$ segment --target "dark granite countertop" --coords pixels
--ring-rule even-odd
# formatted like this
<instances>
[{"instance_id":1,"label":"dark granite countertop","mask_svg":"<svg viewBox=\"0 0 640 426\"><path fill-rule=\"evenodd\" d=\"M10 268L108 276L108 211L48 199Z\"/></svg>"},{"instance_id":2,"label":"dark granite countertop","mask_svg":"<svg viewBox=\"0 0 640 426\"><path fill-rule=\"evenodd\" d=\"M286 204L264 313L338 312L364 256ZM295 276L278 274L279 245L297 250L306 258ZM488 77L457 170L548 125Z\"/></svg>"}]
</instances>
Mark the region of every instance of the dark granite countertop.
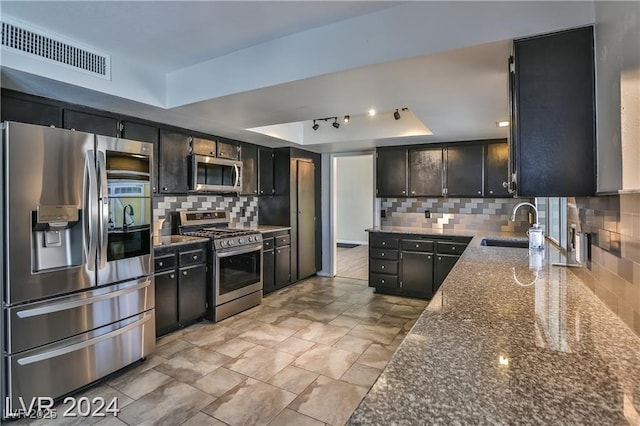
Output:
<instances>
[{"instance_id":1,"label":"dark granite countertop","mask_svg":"<svg viewBox=\"0 0 640 426\"><path fill-rule=\"evenodd\" d=\"M154 237L153 242L153 248L160 248L179 245L190 244L209 241L209 238L181 235L166 235Z\"/></svg>"},{"instance_id":2,"label":"dark granite countertop","mask_svg":"<svg viewBox=\"0 0 640 426\"><path fill-rule=\"evenodd\" d=\"M521 238L523 235L491 233L479 231L349 421L350 425L477 424L577 424L581 425L640 424L640 339L593 294L581 280L579 270L551 265L565 260L556 248L547 244L541 268L532 267L540 260L527 249L480 246L481 237ZM373 228L370 232L408 232L406 227ZM416 233L433 234L435 230L422 229Z\"/></svg>"},{"instance_id":3,"label":"dark granite countertop","mask_svg":"<svg viewBox=\"0 0 640 426\"><path fill-rule=\"evenodd\" d=\"M238 224L229 227L235 229L241 229L259 231L257 232L265 233L285 230L289 230L292 228L287 226L264 225L248 226Z\"/></svg>"}]
</instances>

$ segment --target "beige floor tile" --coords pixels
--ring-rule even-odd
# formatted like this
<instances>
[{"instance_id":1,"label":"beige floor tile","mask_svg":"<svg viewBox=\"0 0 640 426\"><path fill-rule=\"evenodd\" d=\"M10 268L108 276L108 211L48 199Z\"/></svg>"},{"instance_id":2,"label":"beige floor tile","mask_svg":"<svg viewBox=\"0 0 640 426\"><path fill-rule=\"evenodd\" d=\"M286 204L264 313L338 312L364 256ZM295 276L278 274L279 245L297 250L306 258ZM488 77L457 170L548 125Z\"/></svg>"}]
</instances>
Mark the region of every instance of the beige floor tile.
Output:
<instances>
[{"instance_id":1,"label":"beige floor tile","mask_svg":"<svg viewBox=\"0 0 640 426\"><path fill-rule=\"evenodd\" d=\"M382 325L364 325L360 324L353 328L348 334L353 336L371 340L378 343L386 344L390 344L397 335L401 331L401 327L397 327Z\"/></svg>"},{"instance_id":2,"label":"beige floor tile","mask_svg":"<svg viewBox=\"0 0 640 426\"><path fill-rule=\"evenodd\" d=\"M198 347L195 347L181 352L177 354L172 358L153 368L156 370L185 383L192 383L231 360L231 358L217 352Z\"/></svg>"},{"instance_id":3,"label":"beige floor tile","mask_svg":"<svg viewBox=\"0 0 640 426\"><path fill-rule=\"evenodd\" d=\"M343 327L352 328L359 324L361 320L357 318L350 316L344 315L340 315L328 323L332 325Z\"/></svg>"},{"instance_id":4,"label":"beige floor tile","mask_svg":"<svg viewBox=\"0 0 640 426\"><path fill-rule=\"evenodd\" d=\"M264 346L272 347L283 341L295 333L295 331L282 327L275 326L270 324L262 324L257 327L242 334L239 337L244 340Z\"/></svg>"},{"instance_id":5,"label":"beige floor tile","mask_svg":"<svg viewBox=\"0 0 640 426\"><path fill-rule=\"evenodd\" d=\"M219 346L215 349L216 351L232 358L236 358L248 350L256 346L256 344L244 340L239 338L235 338Z\"/></svg>"},{"instance_id":6,"label":"beige floor tile","mask_svg":"<svg viewBox=\"0 0 640 426\"><path fill-rule=\"evenodd\" d=\"M306 370L289 365L267 381L269 383L293 393L298 394L302 392L307 386L317 379L318 374L310 372Z\"/></svg>"},{"instance_id":7,"label":"beige floor tile","mask_svg":"<svg viewBox=\"0 0 640 426\"><path fill-rule=\"evenodd\" d=\"M274 386L252 379L248 379L243 384L233 389L205 408L202 411L232 426L246 426L267 424L295 399L296 395Z\"/></svg>"},{"instance_id":8,"label":"beige floor tile","mask_svg":"<svg viewBox=\"0 0 640 426\"><path fill-rule=\"evenodd\" d=\"M333 347L321 345L317 345L294 361L294 365L298 367L336 379L339 379L358 358L357 354Z\"/></svg>"},{"instance_id":9,"label":"beige floor tile","mask_svg":"<svg viewBox=\"0 0 640 426\"><path fill-rule=\"evenodd\" d=\"M351 330L348 328L335 326L318 322L312 322L305 328L296 333L294 337L330 346L336 342Z\"/></svg>"},{"instance_id":10,"label":"beige floor tile","mask_svg":"<svg viewBox=\"0 0 640 426\"><path fill-rule=\"evenodd\" d=\"M362 354L373 342L370 340L357 337L349 335L345 335L337 342L333 346L344 350L358 354Z\"/></svg>"},{"instance_id":11,"label":"beige floor tile","mask_svg":"<svg viewBox=\"0 0 640 426\"><path fill-rule=\"evenodd\" d=\"M296 316L313 321L322 322L328 323L336 318L339 314L324 311L322 308L307 308L305 309L301 309L296 315Z\"/></svg>"},{"instance_id":12,"label":"beige floor tile","mask_svg":"<svg viewBox=\"0 0 640 426\"><path fill-rule=\"evenodd\" d=\"M388 312L388 314L397 317L402 317L410 319L417 319L425 309L423 307L419 307L406 305L401 305L399 304L392 307Z\"/></svg>"},{"instance_id":13,"label":"beige floor tile","mask_svg":"<svg viewBox=\"0 0 640 426\"><path fill-rule=\"evenodd\" d=\"M111 416L107 416L93 425L98 426L128 426L127 424L120 420L116 417Z\"/></svg>"},{"instance_id":14,"label":"beige floor tile","mask_svg":"<svg viewBox=\"0 0 640 426\"><path fill-rule=\"evenodd\" d=\"M288 365L296 358L292 355L261 346L256 346L243 354L237 359L229 362L225 367L236 372L240 373L258 380L266 381Z\"/></svg>"},{"instance_id":15,"label":"beige floor tile","mask_svg":"<svg viewBox=\"0 0 640 426\"><path fill-rule=\"evenodd\" d=\"M134 399L138 399L144 395L171 381L171 377L153 369L149 369L136 375L137 376L127 375L113 380L109 383L113 388Z\"/></svg>"},{"instance_id":16,"label":"beige floor tile","mask_svg":"<svg viewBox=\"0 0 640 426\"><path fill-rule=\"evenodd\" d=\"M243 333L243 331L219 325L216 327L212 327L196 329L195 331L184 334L183 339L196 345L201 346L220 345L238 336Z\"/></svg>"},{"instance_id":17,"label":"beige floor tile","mask_svg":"<svg viewBox=\"0 0 640 426\"><path fill-rule=\"evenodd\" d=\"M358 359L358 363L362 364L379 369L383 369L386 365L393 355L394 351L393 349L389 349L379 344L372 344Z\"/></svg>"},{"instance_id":18,"label":"beige floor tile","mask_svg":"<svg viewBox=\"0 0 640 426\"><path fill-rule=\"evenodd\" d=\"M276 325L297 331L298 331L308 326L312 321L307 319L298 318L298 317L293 316L284 319L273 324Z\"/></svg>"},{"instance_id":19,"label":"beige floor tile","mask_svg":"<svg viewBox=\"0 0 640 426\"><path fill-rule=\"evenodd\" d=\"M178 425L194 416L199 411L213 402L213 397L189 385L180 382L172 381L123 408L119 414L119 419L130 425Z\"/></svg>"},{"instance_id":20,"label":"beige floor tile","mask_svg":"<svg viewBox=\"0 0 640 426\"><path fill-rule=\"evenodd\" d=\"M378 320L377 324L393 326L403 328L410 320L406 318L399 317L390 315L386 314Z\"/></svg>"},{"instance_id":21,"label":"beige floor tile","mask_svg":"<svg viewBox=\"0 0 640 426\"><path fill-rule=\"evenodd\" d=\"M195 346L191 343L181 339L176 339L162 345L163 346L156 347L156 350L152 353L155 355L164 358L169 358L176 353L186 349L194 347Z\"/></svg>"},{"instance_id":22,"label":"beige floor tile","mask_svg":"<svg viewBox=\"0 0 640 426\"><path fill-rule=\"evenodd\" d=\"M381 307L366 305L361 305L356 304L342 314L364 320L365 319L379 320L387 311L385 308Z\"/></svg>"},{"instance_id":23,"label":"beige floor tile","mask_svg":"<svg viewBox=\"0 0 640 426\"><path fill-rule=\"evenodd\" d=\"M198 412L195 416L192 417L181 425L179 426L225 426L224 423L202 412Z\"/></svg>"},{"instance_id":24,"label":"beige floor tile","mask_svg":"<svg viewBox=\"0 0 640 426\"><path fill-rule=\"evenodd\" d=\"M269 426L323 426L324 423L302 414L295 411L289 409L285 409L278 414L269 424Z\"/></svg>"},{"instance_id":25,"label":"beige floor tile","mask_svg":"<svg viewBox=\"0 0 640 426\"><path fill-rule=\"evenodd\" d=\"M313 383L301 394L294 401L289 408L316 419L331 425L342 425L346 422L362 399L367 392L367 389L351 384L326 377L321 376Z\"/></svg>"},{"instance_id":26,"label":"beige floor tile","mask_svg":"<svg viewBox=\"0 0 640 426\"><path fill-rule=\"evenodd\" d=\"M272 324L283 320L294 315L296 313L290 310L279 308L272 307L268 306L264 306L264 308L255 314L249 315L246 318L256 319L262 322Z\"/></svg>"},{"instance_id":27,"label":"beige floor tile","mask_svg":"<svg viewBox=\"0 0 640 426\"><path fill-rule=\"evenodd\" d=\"M219 397L233 388L237 386L246 380L247 376L241 374L222 367L221 367L196 381L193 385L199 389L215 397Z\"/></svg>"},{"instance_id":28,"label":"beige floor tile","mask_svg":"<svg viewBox=\"0 0 640 426\"><path fill-rule=\"evenodd\" d=\"M364 387L368 389L373 385L383 370L355 362L351 367L341 378L341 380L355 385Z\"/></svg>"},{"instance_id":29,"label":"beige floor tile","mask_svg":"<svg viewBox=\"0 0 640 426\"><path fill-rule=\"evenodd\" d=\"M261 324L252 318L248 318L245 316L240 316L236 315L228 318L218 323L223 326L244 332L256 327Z\"/></svg>"},{"instance_id":30,"label":"beige floor tile","mask_svg":"<svg viewBox=\"0 0 640 426\"><path fill-rule=\"evenodd\" d=\"M315 343L310 341L304 340L294 337L290 337L278 344L273 348L278 351L287 353L295 356L299 356L313 347Z\"/></svg>"}]
</instances>

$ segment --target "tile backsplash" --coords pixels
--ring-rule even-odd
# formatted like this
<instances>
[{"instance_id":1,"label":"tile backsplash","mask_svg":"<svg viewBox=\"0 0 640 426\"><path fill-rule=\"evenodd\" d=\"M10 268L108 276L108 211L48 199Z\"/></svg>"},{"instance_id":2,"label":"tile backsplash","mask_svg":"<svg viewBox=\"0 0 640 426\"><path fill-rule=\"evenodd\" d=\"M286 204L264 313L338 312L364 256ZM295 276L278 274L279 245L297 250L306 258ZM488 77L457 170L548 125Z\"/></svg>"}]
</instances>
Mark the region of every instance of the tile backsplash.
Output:
<instances>
[{"instance_id":1,"label":"tile backsplash","mask_svg":"<svg viewBox=\"0 0 640 426\"><path fill-rule=\"evenodd\" d=\"M247 226L258 226L258 198L254 197L200 196L190 195L188 196L162 196L154 197L153 202L153 223L160 219L166 219L160 231L160 235L167 235L171 234L171 213L178 211L191 210L226 210L230 212L231 225L240 224Z\"/></svg>"},{"instance_id":2,"label":"tile backsplash","mask_svg":"<svg viewBox=\"0 0 640 426\"><path fill-rule=\"evenodd\" d=\"M640 193L593 197L568 198L567 209L568 228L575 224L578 232L590 233L591 237L591 261L587 262L586 267L573 271L580 276L588 287L617 315L637 334L640 335Z\"/></svg>"},{"instance_id":3,"label":"tile backsplash","mask_svg":"<svg viewBox=\"0 0 640 426\"><path fill-rule=\"evenodd\" d=\"M521 202L533 202L533 200L525 199L499 198L492 199L486 198L379 198L380 209L385 211L386 217L381 218L381 226L401 226L431 228L447 230L473 230L496 231L523 233L530 227L528 209L519 210L514 222L510 221L510 217L515 206ZM430 211L430 218L425 218L425 210Z\"/></svg>"}]
</instances>

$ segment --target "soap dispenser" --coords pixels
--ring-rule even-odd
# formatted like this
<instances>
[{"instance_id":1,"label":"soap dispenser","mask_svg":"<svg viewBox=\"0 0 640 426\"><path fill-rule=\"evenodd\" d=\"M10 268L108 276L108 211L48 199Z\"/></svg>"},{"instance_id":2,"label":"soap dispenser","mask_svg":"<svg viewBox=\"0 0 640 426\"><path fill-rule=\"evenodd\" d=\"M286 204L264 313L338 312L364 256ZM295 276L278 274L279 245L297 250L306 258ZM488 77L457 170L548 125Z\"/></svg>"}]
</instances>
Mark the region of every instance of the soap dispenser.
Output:
<instances>
[{"instance_id":1,"label":"soap dispenser","mask_svg":"<svg viewBox=\"0 0 640 426\"><path fill-rule=\"evenodd\" d=\"M529 240L529 250L544 250L544 237L542 228L536 223L534 223L531 228L527 232Z\"/></svg>"}]
</instances>

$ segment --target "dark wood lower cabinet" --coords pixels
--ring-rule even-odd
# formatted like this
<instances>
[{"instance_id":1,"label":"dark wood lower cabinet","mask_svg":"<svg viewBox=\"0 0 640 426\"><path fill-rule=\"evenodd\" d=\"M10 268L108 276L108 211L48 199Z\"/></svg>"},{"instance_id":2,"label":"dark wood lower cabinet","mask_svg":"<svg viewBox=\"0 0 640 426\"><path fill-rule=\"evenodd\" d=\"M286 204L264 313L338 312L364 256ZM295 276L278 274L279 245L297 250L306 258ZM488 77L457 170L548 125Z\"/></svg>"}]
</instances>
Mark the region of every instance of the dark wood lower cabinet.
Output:
<instances>
[{"instance_id":1,"label":"dark wood lower cabinet","mask_svg":"<svg viewBox=\"0 0 640 426\"><path fill-rule=\"evenodd\" d=\"M277 231L263 233L263 294L267 294L274 291L285 287L291 284L291 261L290 230L286 229Z\"/></svg>"},{"instance_id":2,"label":"dark wood lower cabinet","mask_svg":"<svg viewBox=\"0 0 640 426\"><path fill-rule=\"evenodd\" d=\"M155 274L155 307L156 329L156 335L159 336L179 328L178 323L178 309L176 301L178 300L178 290L177 275L175 269L169 271L161 272Z\"/></svg>"},{"instance_id":3,"label":"dark wood lower cabinet","mask_svg":"<svg viewBox=\"0 0 640 426\"><path fill-rule=\"evenodd\" d=\"M288 244L287 246L277 247L275 249L275 287L276 289L284 287L290 284L291 278L290 246Z\"/></svg>"},{"instance_id":4,"label":"dark wood lower cabinet","mask_svg":"<svg viewBox=\"0 0 640 426\"><path fill-rule=\"evenodd\" d=\"M465 237L438 235L382 233L369 233L369 286L376 288L376 292L427 299L431 299L465 249L471 238Z\"/></svg>"},{"instance_id":5,"label":"dark wood lower cabinet","mask_svg":"<svg viewBox=\"0 0 640 426\"><path fill-rule=\"evenodd\" d=\"M263 251L263 294L267 294L275 290L275 252L273 248Z\"/></svg>"},{"instance_id":6,"label":"dark wood lower cabinet","mask_svg":"<svg viewBox=\"0 0 640 426\"><path fill-rule=\"evenodd\" d=\"M178 303L178 318L181 323L188 323L200 319L203 315L206 309L206 286L202 284L207 281L205 264L193 266L179 269L179 275L178 290L179 294Z\"/></svg>"}]
</instances>

